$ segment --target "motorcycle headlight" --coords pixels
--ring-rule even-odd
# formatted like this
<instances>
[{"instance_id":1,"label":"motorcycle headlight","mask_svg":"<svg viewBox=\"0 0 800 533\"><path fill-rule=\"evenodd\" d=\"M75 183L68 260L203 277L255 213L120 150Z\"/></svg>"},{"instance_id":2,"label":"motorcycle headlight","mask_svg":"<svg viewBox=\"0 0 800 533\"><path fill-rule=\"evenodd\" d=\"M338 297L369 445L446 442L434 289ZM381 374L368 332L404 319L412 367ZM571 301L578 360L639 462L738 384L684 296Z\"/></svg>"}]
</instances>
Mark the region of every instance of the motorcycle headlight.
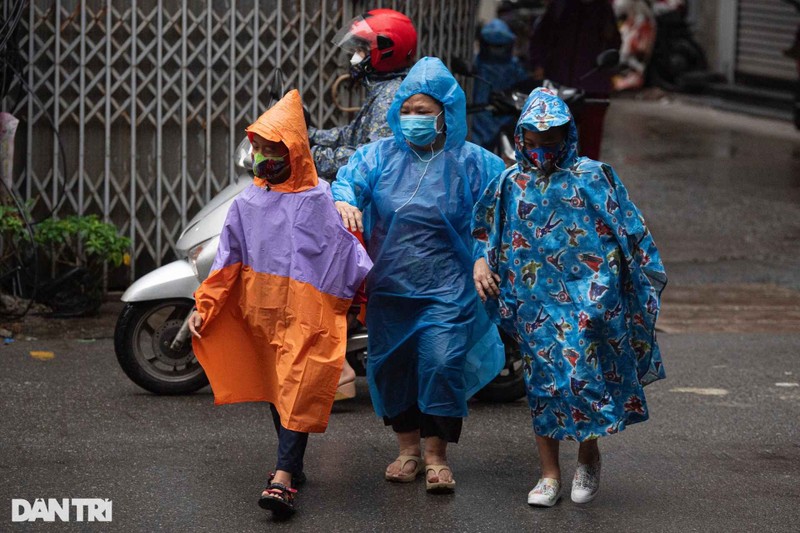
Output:
<instances>
[{"instance_id":1,"label":"motorcycle headlight","mask_svg":"<svg viewBox=\"0 0 800 533\"><path fill-rule=\"evenodd\" d=\"M197 245L190 249L187 253L187 257L195 275L195 276L199 277L197 262L203 251L209 244L213 239L209 239Z\"/></svg>"}]
</instances>

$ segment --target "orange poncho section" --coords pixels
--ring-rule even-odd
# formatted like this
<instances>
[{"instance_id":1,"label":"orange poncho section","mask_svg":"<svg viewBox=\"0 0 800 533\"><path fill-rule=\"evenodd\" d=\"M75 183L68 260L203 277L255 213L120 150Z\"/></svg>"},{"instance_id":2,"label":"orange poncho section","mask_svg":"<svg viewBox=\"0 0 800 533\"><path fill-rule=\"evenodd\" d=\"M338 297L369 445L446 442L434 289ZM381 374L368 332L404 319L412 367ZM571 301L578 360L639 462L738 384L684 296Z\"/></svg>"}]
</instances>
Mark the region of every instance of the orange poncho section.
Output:
<instances>
[{"instance_id":1,"label":"orange poncho section","mask_svg":"<svg viewBox=\"0 0 800 533\"><path fill-rule=\"evenodd\" d=\"M310 155L299 93L292 91L247 129L273 141L283 141L288 148L292 175L286 182L267 188L259 187L260 179L239 194L228 213L211 273L195 294L197 310L202 318L201 339L193 339L194 350L209 379L217 404L254 401L272 402L280 414L283 427L300 432L325 432L344 360L347 332L346 315L353 297L371 267L371 261L355 236L345 229L334 206L328 182L318 181Z\"/></svg>"},{"instance_id":2,"label":"orange poncho section","mask_svg":"<svg viewBox=\"0 0 800 533\"><path fill-rule=\"evenodd\" d=\"M258 273L239 263L216 271L197 292L198 312L203 316L213 317L202 330L202 340L194 342L195 353L209 378L217 405L253 401L265 401L275 404L281 416L282 425L288 429L305 432L323 432L326 427L342 367L346 345L346 314L351 300L322 294L325 306L315 305L320 293L310 285L279 276ZM228 301L214 317L215 303L223 299ZM293 306L270 307L270 302L295 302Z\"/></svg>"}]
</instances>

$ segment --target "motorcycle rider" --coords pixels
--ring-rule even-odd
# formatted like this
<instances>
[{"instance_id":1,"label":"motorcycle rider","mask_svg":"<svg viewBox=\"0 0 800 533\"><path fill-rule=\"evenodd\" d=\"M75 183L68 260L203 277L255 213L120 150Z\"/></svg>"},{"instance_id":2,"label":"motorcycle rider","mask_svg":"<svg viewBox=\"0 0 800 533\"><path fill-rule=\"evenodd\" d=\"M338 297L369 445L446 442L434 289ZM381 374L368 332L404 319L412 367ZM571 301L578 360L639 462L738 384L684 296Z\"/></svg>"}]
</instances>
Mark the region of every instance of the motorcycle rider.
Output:
<instances>
[{"instance_id":1,"label":"motorcycle rider","mask_svg":"<svg viewBox=\"0 0 800 533\"><path fill-rule=\"evenodd\" d=\"M404 14L391 9L374 9L356 18L337 32L332 42L351 55L349 72L353 83L360 83L365 89L364 102L354 118L349 124L329 129L308 128L311 151L319 176L328 180L333 180L339 168L345 165L358 146L392 135L386 116L396 91L411 66L417 51L417 32L411 20ZM345 360L337 400L355 397L355 372Z\"/></svg>"},{"instance_id":2,"label":"motorcycle rider","mask_svg":"<svg viewBox=\"0 0 800 533\"><path fill-rule=\"evenodd\" d=\"M330 180L334 178L338 169L344 165L359 146L392 135L386 119L386 115L395 93L411 65L417 52L417 33L412 22L406 15L391 9L374 9L356 18L348 25L337 32L333 42L350 54L350 75L354 83L360 83L366 90L364 102L354 118L349 124L329 129L309 128L309 140L312 146L312 155L320 177Z\"/></svg>"},{"instance_id":3,"label":"motorcycle rider","mask_svg":"<svg viewBox=\"0 0 800 533\"><path fill-rule=\"evenodd\" d=\"M479 44L479 51L474 60L474 71L476 75L473 92L473 104L488 103L492 92L509 89L519 82L528 78L528 74L519 61L513 54L513 50L516 36L505 22L499 19L493 19L485 24L480 31ZM495 116L487 111L474 114L472 128L472 142L492 150L501 127L516 120L515 115Z\"/></svg>"}]
</instances>

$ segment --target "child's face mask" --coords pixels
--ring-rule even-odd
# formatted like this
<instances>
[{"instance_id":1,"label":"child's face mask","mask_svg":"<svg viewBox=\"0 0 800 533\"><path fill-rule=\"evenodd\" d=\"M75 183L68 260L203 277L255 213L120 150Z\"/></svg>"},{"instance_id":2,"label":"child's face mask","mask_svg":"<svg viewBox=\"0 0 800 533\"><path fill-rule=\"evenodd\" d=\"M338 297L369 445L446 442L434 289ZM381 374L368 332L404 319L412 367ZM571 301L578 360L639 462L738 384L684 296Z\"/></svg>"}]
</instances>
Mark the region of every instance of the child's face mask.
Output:
<instances>
[{"instance_id":1,"label":"child's face mask","mask_svg":"<svg viewBox=\"0 0 800 533\"><path fill-rule=\"evenodd\" d=\"M438 134L441 133L436 127L438 118L443 112L443 111L436 115L404 115L400 117L400 123L401 131L406 140L412 144L418 146L427 146L433 143Z\"/></svg>"},{"instance_id":2,"label":"child's face mask","mask_svg":"<svg viewBox=\"0 0 800 533\"><path fill-rule=\"evenodd\" d=\"M562 142L561 144L553 146L545 146L532 149L525 149L524 152L525 155L535 168L543 172L549 172L555 165L564 143Z\"/></svg>"},{"instance_id":3,"label":"child's face mask","mask_svg":"<svg viewBox=\"0 0 800 533\"><path fill-rule=\"evenodd\" d=\"M265 156L258 152L253 153L253 171L255 176L273 182L278 175L288 166L288 155L278 156Z\"/></svg>"}]
</instances>

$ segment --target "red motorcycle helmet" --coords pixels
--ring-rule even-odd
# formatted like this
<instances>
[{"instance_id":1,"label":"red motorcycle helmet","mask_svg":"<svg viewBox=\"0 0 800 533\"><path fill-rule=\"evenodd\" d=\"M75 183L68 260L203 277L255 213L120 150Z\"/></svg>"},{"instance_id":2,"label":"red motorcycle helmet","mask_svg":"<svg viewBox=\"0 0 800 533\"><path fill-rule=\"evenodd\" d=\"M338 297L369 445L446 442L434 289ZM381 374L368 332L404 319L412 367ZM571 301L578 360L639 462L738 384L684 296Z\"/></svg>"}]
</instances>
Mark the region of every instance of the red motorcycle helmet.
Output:
<instances>
[{"instance_id":1,"label":"red motorcycle helmet","mask_svg":"<svg viewBox=\"0 0 800 533\"><path fill-rule=\"evenodd\" d=\"M391 9L374 9L354 19L351 23L340 30L333 39L333 43L348 52L362 51L370 53L359 66L367 72L391 72L405 69L411 66L417 50L417 33L411 21L406 15Z\"/></svg>"}]
</instances>

